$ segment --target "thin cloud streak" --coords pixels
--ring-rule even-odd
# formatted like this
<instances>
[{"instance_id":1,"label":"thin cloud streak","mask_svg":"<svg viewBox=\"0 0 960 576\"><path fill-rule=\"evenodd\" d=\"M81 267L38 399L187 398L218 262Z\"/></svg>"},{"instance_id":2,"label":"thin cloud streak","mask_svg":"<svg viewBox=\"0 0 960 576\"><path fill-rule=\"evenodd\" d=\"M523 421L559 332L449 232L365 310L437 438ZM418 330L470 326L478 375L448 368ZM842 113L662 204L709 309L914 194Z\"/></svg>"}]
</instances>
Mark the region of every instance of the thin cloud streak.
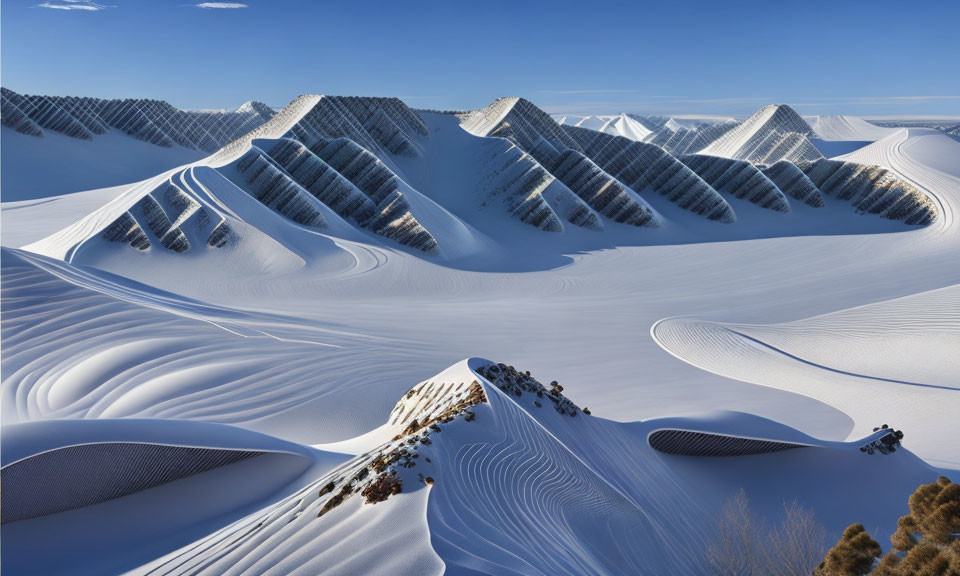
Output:
<instances>
[{"instance_id":1,"label":"thin cloud streak","mask_svg":"<svg viewBox=\"0 0 960 576\"><path fill-rule=\"evenodd\" d=\"M205 9L241 9L249 7L246 3L233 2L202 2L194 5L195 7Z\"/></svg>"},{"instance_id":2,"label":"thin cloud streak","mask_svg":"<svg viewBox=\"0 0 960 576\"><path fill-rule=\"evenodd\" d=\"M99 11L111 7L106 5L100 4L91 0L60 0L51 2L43 2L35 6L37 7L65 11L86 11L84 12Z\"/></svg>"}]
</instances>

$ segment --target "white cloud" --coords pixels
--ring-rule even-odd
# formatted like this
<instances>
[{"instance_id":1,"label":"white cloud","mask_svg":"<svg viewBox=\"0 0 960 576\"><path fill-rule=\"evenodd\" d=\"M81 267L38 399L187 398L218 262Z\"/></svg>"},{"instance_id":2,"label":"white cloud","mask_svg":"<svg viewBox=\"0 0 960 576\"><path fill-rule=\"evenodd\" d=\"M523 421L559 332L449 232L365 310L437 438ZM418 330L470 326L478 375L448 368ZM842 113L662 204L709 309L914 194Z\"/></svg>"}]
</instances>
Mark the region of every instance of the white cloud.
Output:
<instances>
[{"instance_id":1,"label":"white cloud","mask_svg":"<svg viewBox=\"0 0 960 576\"><path fill-rule=\"evenodd\" d=\"M195 7L207 9L239 9L248 7L247 3L233 2L203 2L195 5Z\"/></svg>"},{"instance_id":2,"label":"white cloud","mask_svg":"<svg viewBox=\"0 0 960 576\"><path fill-rule=\"evenodd\" d=\"M38 7L52 9L70 11L100 11L111 6L100 4L91 0L56 0L41 3L37 5Z\"/></svg>"}]
</instances>

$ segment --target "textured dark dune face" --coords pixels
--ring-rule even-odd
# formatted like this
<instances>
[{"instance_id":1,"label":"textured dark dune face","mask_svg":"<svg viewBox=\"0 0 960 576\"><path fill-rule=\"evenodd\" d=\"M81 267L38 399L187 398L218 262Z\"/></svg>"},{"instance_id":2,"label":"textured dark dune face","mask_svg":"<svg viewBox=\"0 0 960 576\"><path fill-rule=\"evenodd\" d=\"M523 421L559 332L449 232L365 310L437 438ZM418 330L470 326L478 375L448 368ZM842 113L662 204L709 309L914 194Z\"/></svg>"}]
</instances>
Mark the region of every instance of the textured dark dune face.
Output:
<instances>
[{"instance_id":1,"label":"textured dark dune face","mask_svg":"<svg viewBox=\"0 0 960 576\"><path fill-rule=\"evenodd\" d=\"M656 226L658 222L652 209L632 196L627 188L621 183L601 170L594 162L580 152L569 149L559 153L545 140L541 139L531 154L559 180L595 210L610 220L635 226Z\"/></svg>"},{"instance_id":2,"label":"textured dark dune face","mask_svg":"<svg viewBox=\"0 0 960 576\"><path fill-rule=\"evenodd\" d=\"M648 438L649 445L656 450L668 454L690 456L741 456L776 452L804 447L804 445L784 442L731 436L701 432L673 429L675 430L658 430L651 433Z\"/></svg>"},{"instance_id":3,"label":"textured dark dune face","mask_svg":"<svg viewBox=\"0 0 960 576\"><path fill-rule=\"evenodd\" d=\"M326 222L311 195L281 171L258 149L252 149L237 163L237 170L242 174L254 197L266 206L274 210L283 216L299 224L312 227L325 227Z\"/></svg>"},{"instance_id":4,"label":"textured dark dune face","mask_svg":"<svg viewBox=\"0 0 960 576\"><path fill-rule=\"evenodd\" d=\"M737 218L732 208L712 187L676 158L655 145L632 141L623 137L610 135L581 128L566 126L565 130L573 135L582 146L586 154L609 174L636 192L649 188L682 208L712 220L723 222L734 222Z\"/></svg>"},{"instance_id":5,"label":"textured dark dune face","mask_svg":"<svg viewBox=\"0 0 960 576\"><path fill-rule=\"evenodd\" d=\"M800 164L800 168L820 190L839 199L850 201L859 212L879 215L890 220L899 220L911 225L929 225L937 219L938 211L932 200L925 194L910 184L898 178L891 172L883 168L842 161L821 159L814 162Z\"/></svg>"},{"instance_id":6,"label":"textured dark dune face","mask_svg":"<svg viewBox=\"0 0 960 576\"><path fill-rule=\"evenodd\" d=\"M781 189L784 193L792 198L799 200L812 207L822 207L824 202L819 190L807 176L794 164L786 160L782 160L773 165L763 169L763 173Z\"/></svg>"},{"instance_id":7,"label":"textured dark dune face","mask_svg":"<svg viewBox=\"0 0 960 576\"><path fill-rule=\"evenodd\" d=\"M156 245L172 252L182 253L192 249L188 235L212 248L221 248L230 242L232 232L224 217L211 217L211 212L171 182L166 182L144 196L103 230L100 235L107 241L125 243L138 250L145 251Z\"/></svg>"},{"instance_id":8,"label":"textured dark dune face","mask_svg":"<svg viewBox=\"0 0 960 576\"><path fill-rule=\"evenodd\" d=\"M2 523L4 524L75 509L107 501L258 456L263 453L254 451L211 449L139 443L103 443L67 447L39 454L3 467L0 477L2 484Z\"/></svg>"},{"instance_id":9,"label":"textured dark dune face","mask_svg":"<svg viewBox=\"0 0 960 576\"><path fill-rule=\"evenodd\" d=\"M780 212L789 212L790 208L789 202L780 189L753 165L748 162L712 156L692 155L681 157L681 161L691 168L714 188L728 193L737 198L744 199L761 207Z\"/></svg>"}]
</instances>

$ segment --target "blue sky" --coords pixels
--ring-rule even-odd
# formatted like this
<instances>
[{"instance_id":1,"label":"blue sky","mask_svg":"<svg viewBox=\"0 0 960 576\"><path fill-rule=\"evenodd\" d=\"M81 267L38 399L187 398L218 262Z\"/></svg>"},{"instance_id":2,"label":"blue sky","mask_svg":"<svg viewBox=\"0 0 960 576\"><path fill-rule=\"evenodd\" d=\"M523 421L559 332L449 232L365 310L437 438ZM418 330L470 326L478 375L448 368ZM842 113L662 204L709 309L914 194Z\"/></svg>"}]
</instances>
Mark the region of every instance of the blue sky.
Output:
<instances>
[{"instance_id":1,"label":"blue sky","mask_svg":"<svg viewBox=\"0 0 960 576\"><path fill-rule=\"evenodd\" d=\"M230 108L252 98L279 107L301 93L396 95L421 108L473 108L505 95L522 95L551 111L611 113L618 112L746 115L766 103L789 103L803 113L960 115L960 0L898 0L648 2L600 0L537 2L486 0L482 2L415 0L396 1L246 0L230 8L198 7L197 0L3 0L0 9L2 84L20 92L165 99L184 108Z\"/></svg>"}]
</instances>

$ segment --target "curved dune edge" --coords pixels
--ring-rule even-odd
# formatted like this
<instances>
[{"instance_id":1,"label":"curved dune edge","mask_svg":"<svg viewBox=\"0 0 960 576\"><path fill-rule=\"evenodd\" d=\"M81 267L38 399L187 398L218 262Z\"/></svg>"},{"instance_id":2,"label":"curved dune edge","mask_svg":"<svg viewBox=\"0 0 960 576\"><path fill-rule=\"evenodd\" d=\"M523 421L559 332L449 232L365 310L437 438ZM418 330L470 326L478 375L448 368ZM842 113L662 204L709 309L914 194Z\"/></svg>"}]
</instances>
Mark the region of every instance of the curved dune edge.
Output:
<instances>
[{"instance_id":1,"label":"curved dune edge","mask_svg":"<svg viewBox=\"0 0 960 576\"><path fill-rule=\"evenodd\" d=\"M805 395L843 411L856 422L850 436L862 435L885 421L905 430L907 447L937 465L960 466L960 450L943 436L942 424L930 414L960 414L960 391L954 379L960 364L954 352L960 344L960 285L951 287L788 323L768 325L744 325L709 322L688 318L667 318L651 326L651 336L661 348L684 362L725 377Z\"/></svg>"},{"instance_id":2,"label":"curved dune edge","mask_svg":"<svg viewBox=\"0 0 960 576\"><path fill-rule=\"evenodd\" d=\"M680 567L692 574L704 569L701 549L708 534L710 512L734 486L743 484L743 472L757 466L765 485L791 484L783 490L795 491L800 469L818 469L818 474L871 475L895 491L908 490L914 478L930 473L927 466L907 452L889 458L871 457L857 450L859 443L831 442L812 438L792 428L750 414L722 412L621 424L585 413L555 387L547 388L527 373L480 358L469 358L418 384L401 396L385 425L352 442L356 456L280 502L143 567L155 574L216 574L228 568L242 574L310 574L321 568L344 573L436 573L465 570L481 574L500 574L520 563L549 574L616 573L657 574ZM693 458L660 454L648 445L649 435L665 427L695 429L720 434L757 435L783 442L802 443L805 449L723 458ZM401 484L400 493L373 495L386 478ZM821 498L815 482L799 492L814 499ZM775 490L768 504L781 506L783 494ZM729 462L738 470L734 478L724 462ZM850 506L863 497L852 491ZM355 553L361 542L365 552Z\"/></svg>"}]
</instances>

